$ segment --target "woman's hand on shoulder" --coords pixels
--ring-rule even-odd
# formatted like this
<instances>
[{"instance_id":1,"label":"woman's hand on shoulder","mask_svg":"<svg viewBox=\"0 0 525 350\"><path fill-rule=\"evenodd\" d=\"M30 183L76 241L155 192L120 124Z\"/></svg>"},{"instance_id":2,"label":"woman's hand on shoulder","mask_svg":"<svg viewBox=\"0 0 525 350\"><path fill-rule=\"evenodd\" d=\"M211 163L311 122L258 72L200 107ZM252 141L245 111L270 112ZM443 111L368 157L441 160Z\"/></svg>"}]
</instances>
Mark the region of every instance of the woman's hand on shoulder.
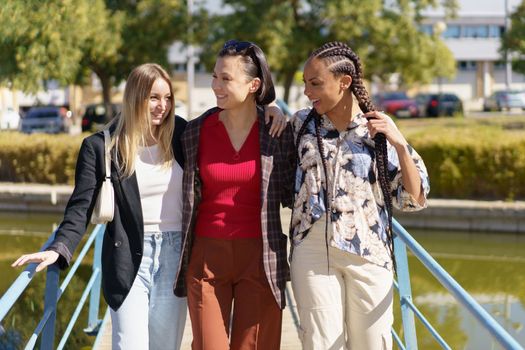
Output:
<instances>
[{"instance_id":1,"label":"woman's hand on shoulder","mask_svg":"<svg viewBox=\"0 0 525 350\"><path fill-rule=\"evenodd\" d=\"M264 107L265 115L265 123L268 124L273 117L273 121L269 133L273 137L280 136L286 127L288 120L286 116L280 108L276 104L272 104Z\"/></svg>"},{"instance_id":2,"label":"woman's hand on shoulder","mask_svg":"<svg viewBox=\"0 0 525 350\"><path fill-rule=\"evenodd\" d=\"M407 143L406 139L404 137L397 127L393 120L389 116L384 113L377 111L372 111L365 114L364 115L368 121L367 125L370 135L372 138L378 133L383 133L386 137L390 144L397 148L398 147L405 147Z\"/></svg>"},{"instance_id":3,"label":"woman's hand on shoulder","mask_svg":"<svg viewBox=\"0 0 525 350\"><path fill-rule=\"evenodd\" d=\"M11 266L14 267L18 267L26 264L33 263L39 263L35 271L38 272L44 269L48 266L54 263L58 260L59 254L53 251L43 251L36 253L23 255L16 260Z\"/></svg>"}]
</instances>

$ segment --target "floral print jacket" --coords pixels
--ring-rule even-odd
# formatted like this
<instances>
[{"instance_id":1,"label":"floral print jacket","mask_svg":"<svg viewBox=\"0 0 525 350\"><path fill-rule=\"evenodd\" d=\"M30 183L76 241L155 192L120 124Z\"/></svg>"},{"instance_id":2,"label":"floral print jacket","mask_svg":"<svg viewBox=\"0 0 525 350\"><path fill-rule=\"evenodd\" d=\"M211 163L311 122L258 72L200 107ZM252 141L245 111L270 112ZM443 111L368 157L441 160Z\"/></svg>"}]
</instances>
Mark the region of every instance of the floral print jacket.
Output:
<instances>
[{"instance_id":1,"label":"floral print jacket","mask_svg":"<svg viewBox=\"0 0 525 350\"><path fill-rule=\"evenodd\" d=\"M374 143L370 136L366 125L367 121L363 114L356 114L346 131L340 133L334 126L326 115L322 116L320 132L324 149L328 176L328 201L331 212L329 214L328 245L358 255L375 264L391 269L392 263L389 251L386 229L388 219L378 178L375 158ZM325 220L325 193L322 189L325 177L316 138L314 121L311 120L297 146L299 163L297 167L295 185L295 198L290 229L294 247L300 244L316 221L320 219ZM416 211L426 207L426 200L422 206L402 187L401 170L395 148L388 143L388 168L394 207L404 211ZM409 145L409 150L418 170L425 198L429 191L429 180L425 166L420 156ZM292 119L292 123L295 139L310 110L305 109L297 112Z\"/></svg>"}]
</instances>

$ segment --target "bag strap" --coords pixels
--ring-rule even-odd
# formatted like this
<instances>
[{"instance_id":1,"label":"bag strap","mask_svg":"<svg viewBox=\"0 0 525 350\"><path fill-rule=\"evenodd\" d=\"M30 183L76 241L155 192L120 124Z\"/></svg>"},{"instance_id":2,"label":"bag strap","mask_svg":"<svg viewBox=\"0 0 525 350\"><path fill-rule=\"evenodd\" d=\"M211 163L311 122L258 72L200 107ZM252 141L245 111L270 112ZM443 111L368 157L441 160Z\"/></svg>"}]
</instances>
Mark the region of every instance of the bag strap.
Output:
<instances>
[{"instance_id":1,"label":"bag strap","mask_svg":"<svg viewBox=\"0 0 525 350\"><path fill-rule=\"evenodd\" d=\"M105 173L106 177L105 178L106 180L110 179L111 175L111 166L110 145L110 134L108 129L103 130L104 134L104 138L105 154Z\"/></svg>"}]
</instances>

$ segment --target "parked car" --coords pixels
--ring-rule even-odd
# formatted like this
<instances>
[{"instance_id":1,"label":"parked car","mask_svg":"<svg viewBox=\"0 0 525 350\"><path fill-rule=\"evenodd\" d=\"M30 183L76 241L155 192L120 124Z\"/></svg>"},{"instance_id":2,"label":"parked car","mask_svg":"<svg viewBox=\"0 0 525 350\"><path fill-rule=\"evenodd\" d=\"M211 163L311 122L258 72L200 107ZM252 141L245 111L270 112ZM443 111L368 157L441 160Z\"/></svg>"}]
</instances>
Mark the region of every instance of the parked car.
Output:
<instances>
[{"instance_id":1,"label":"parked car","mask_svg":"<svg viewBox=\"0 0 525 350\"><path fill-rule=\"evenodd\" d=\"M504 109L509 110L512 108L520 108L525 110L525 91L498 91L494 93L484 100L483 109L485 111L494 111L492 110L501 111Z\"/></svg>"},{"instance_id":2,"label":"parked car","mask_svg":"<svg viewBox=\"0 0 525 350\"><path fill-rule=\"evenodd\" d=\"M65 107L48 106L46 107L34 107L30 109L20 123L20 130L25 133L43 132L48 133L53 133L68 132L69 130L71 115L71 111L68 111Z\"/></svg>"},{"instance_id":3,"label":"parked car","mask_svg":"<svg viewBox=\"0 0 525 350\"><path fill-rule=\"evenodd\" d=\"M87 105L84 114L82 118L81 127L83 132L88 131L94 131L99 130L113 118L121 111L121 104L111 104L111 112L109 118L106 114L106 106L102 102L97 104L93 104Z\"/></svg>"},{"instance_id":4,"label":"parked car","mask_svg":"<svg viewBox=\"0 0 525 350\"><path fill-rule=\"evenodd\" d=\"M0 129L5 130L18 130L19 128L20 121L21 117L20 117L19 113L10 108L7 109L3 111L0 111Z\"/></svg>"},{"instance_id":5,"label":"parked car","mask_svg":"<svg viewBox=\"0 0 525 350\"><path fill-rule=\"evenodd\" d=\"M463 104L460 98L456 95L452 93L421 93L414 96L418 107L420 117L421 116L433 117L442 116L452 116L456 114L463 114Z\"/></svg>"},{"instance_id":6,"label":"parked car","mask_svg":"<svg viewBox=\"0 0 525 350\"><path fill-rule=\"evenodd\" d=\"M407 96L405 92L383 92L385 93L380 93L374 96L373 99L377 109L400 118L407 117L418 117L418 111L417 106L415 101Z\"/></svg>"}]
</instances>

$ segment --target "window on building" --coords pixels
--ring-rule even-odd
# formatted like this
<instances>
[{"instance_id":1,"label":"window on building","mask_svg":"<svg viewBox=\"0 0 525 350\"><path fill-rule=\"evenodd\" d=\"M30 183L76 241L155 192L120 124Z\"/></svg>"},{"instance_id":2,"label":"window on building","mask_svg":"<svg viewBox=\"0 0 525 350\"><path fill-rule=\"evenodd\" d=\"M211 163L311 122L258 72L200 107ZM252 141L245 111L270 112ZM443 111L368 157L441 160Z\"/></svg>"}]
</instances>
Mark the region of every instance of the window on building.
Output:
<instances>
[{"instance_id":1,"label":"window on building","mask_svg":"<svg viewBox=\"0 0 525 350\"><path fill-rule=\"evenodd\" d=\"M497 38L502 37L503 33L504 35L505 28L504 26L492 25L490 25L489 28L489 37L493 38Z\"/></svg>"},{"instance_id":2,"label":"window on building","mask_svg":"<svg viewBox=\"0 0 525 350\"><path fill-rule=\"evenodd\" d=\"M181 73L187 71L187 64L185 63L176 63L171 65L172 71ZM202 63L196 63L194 67L194 71L197 72L206 72L206 68L204 64Z\"/></svg>"},{"instance_id":3,"label":"window on building","mask_svg":"<svg viewBox=\"0 0 525 350\"><path fill-rule=\"evenodd\" d=\"M463 71L472 71L477 69L477 62L475 61L458 61L457 66L458 70Z\"/></svg>"},{"instance_id":4,"label":"window on building","mask_svg":"<svg viewBox=\"0 0 525 350\"><path fill-rule=\"evenodd\" d=\"M443 37L446 38L459 38L461 35L461 27L458 25L448 25L446 29L443 34Z\"/></svg>"},{"instance_id":5,"label":"window on building","mask_svg":"<svg viewBox=\"0 0 525 350\"><path fill-rule=\"evenodd\" d=\"M172 70L176 72L185 72L186 70L186 65L183 63L176 63L172 65Z\"/></svg>"},{"instance_id":6,"label":"window on building","mask_svg":"<svg viewBox=\"0 0 525 350\"><path fill-rule=\"evenodd\" d=\"M195 71L197 72L201 72L202 73L207 71L205 65L202 63L197 63L195 67Z\"/></svg>"},{"instance_id":7,"label":"window on building","mask_svg":"<svg viewBox=\"0 0 525 350\"><path fill-rule=\"evenodd\" d=\"M432 35L433 33L433 29L432 25L426 24L424 25L422 25L419 27L420 31L428 35Z\"/></svg>"},{"instance_id":8,"label":"window on building","mask_svg":"<svg viewBox=\"0 0 525 350\"><path fill-rule=\"evenodd\" d=\"M477 25L475 26L464 26L463 29L463 37L472 38L485 38L489 37L489 26L487 25Z\"/></svg>"},{"instance_id":9,"label":"window on building","mask_svg":"<svg viewBox=\"0 0 525 350\"><path fill-rule=\"evenodd\" d=\"M506 69L506 65L504 61L500 60L499 60L495 62L494 63L494 70L504 70Z\"/></svg>"}]
</instances>

